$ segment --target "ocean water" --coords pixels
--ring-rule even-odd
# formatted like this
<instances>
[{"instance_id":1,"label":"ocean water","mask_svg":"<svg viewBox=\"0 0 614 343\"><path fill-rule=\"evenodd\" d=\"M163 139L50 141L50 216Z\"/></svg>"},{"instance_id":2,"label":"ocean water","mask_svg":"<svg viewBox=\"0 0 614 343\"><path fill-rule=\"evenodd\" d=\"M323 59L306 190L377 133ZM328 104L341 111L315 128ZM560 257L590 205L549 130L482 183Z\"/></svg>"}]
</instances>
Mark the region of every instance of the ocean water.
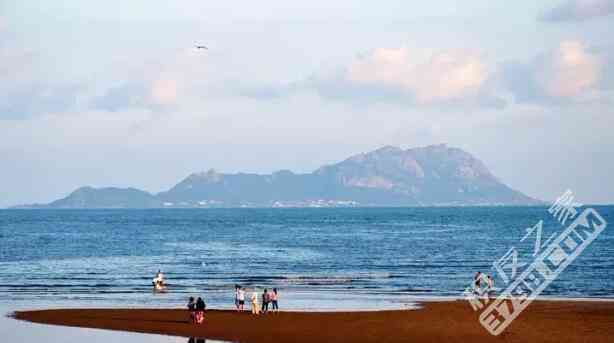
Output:
<instances>
[{"instance_id":1,"label":"ocean water","mask_svg":"<svg viewBox=\"0 0 614 343\"><path fill-rule=\"evenodd\" d=\"M400 308L413 306L415 299L436 299L442 297L458 297L478 270L494 275L496 287L505 288L505 281L491 268L511 247L517 248L520 263L531 263L534 240L520 241L527 229L543 219L543 240L565 228L548 213L548 207L469 207L462 208L224 209L88 210L0 210L0 305L17 308L80 306L89 307L137 306L150 307L182 307L189 296L203 296L210 307L232 308L234 284L240 284L250 289L279 288L281 309L341 309ZM578 298L614 298L614 229L610 226L541 294L546 297ZM151 280L158 269L163 271L169 284L167 293L152 293ZM595 206L596 210L610 223L614 223L614 206Z\"/></svg>"}]
</instances>

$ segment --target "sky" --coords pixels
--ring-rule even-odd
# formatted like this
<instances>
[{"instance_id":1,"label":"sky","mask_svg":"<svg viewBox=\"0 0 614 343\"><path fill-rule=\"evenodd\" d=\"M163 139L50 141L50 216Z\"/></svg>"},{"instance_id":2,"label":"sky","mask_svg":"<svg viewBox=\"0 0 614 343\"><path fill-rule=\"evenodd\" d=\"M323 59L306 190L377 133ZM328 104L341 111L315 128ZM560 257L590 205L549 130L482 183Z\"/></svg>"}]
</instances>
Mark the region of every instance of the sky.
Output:
<instances>
[{"instance_id":1,"label":"sky","mask_svg":"<svg viewBox=\"0 0 614 343\"><path fill-rule=\"evenodd\" d=\"M614 39L614 0L422 1L385 0L369 2L319 0L297 3L289 1L65 1L0 0L0 206L54 201L81 186L135 187L152 192L164 191L191 173L212 168L222 172L269 173L283 168L303 173L388 144L407 148L443 143L464 149L482 160L502 182L531 196L550 202L569 188L582 203L614 203ZM209 50L196 50L194 45L206 45Z\"/></svg>"}]
</instances>

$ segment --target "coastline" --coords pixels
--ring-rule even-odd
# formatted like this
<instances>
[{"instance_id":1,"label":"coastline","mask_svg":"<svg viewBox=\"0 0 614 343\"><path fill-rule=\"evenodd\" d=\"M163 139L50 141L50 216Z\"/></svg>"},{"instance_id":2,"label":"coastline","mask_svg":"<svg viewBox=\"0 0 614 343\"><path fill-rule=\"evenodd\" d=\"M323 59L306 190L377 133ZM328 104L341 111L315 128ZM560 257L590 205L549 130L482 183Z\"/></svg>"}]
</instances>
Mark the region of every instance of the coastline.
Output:
<instances>
[{"instance_id":1,"label":"coastline","mask_svg":"<svg viewBox=\"0 0 614 343\"><path fill-rule=\"evenodd\" d=\"M187 310L179 309L66 309L19 311L12 315L16 319L34 323L189 337L200 337L225 341L254 343L269 342L406 342L466 342L471 341L502 342L609 342L614 334L614 301L589 301L535 300L500 336L492 336L479 324L477 312L473 312L467 301L432 301L418 302L419 310L344 311L340 312L311 312L289 311L255 317L248 313L240 313L230 310L207 310L204 325L189 324Z\"/></svg>"}]
</instances>

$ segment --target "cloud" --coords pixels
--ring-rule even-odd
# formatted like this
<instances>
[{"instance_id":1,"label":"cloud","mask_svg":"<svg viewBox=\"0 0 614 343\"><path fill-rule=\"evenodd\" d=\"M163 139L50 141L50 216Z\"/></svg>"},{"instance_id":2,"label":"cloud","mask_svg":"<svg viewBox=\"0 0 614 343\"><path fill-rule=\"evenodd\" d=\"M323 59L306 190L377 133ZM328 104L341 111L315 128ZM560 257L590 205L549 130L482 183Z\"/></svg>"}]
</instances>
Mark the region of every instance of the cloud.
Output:
<instances>
[{"instance_id":1,"label":"cloud","mask_svg":"<svg viewBox=\"0 0 614 343\"><path fill-rule=\"evenodd\" d=\"M347 69L346 79L353 83L369 85L382 85L398 89L412 94L418 104L426 104L440 101L455 100L476 95L488 77L488 71L485 65L477 55L464 51L450 51L433 54L427 61L419 61L405 48L388 49L378 48L365 57L353 61Z\"/></svg>"},{"instance_id":2,"label":"cloud","mask_svg":"<svg viewBox=\"0 0 614 343\"><path fill-rule=\"evenodd\" d=\"M287 96L297 92L314 91L322 97L362 103L367 102L390 102L416 106L432 106L464 103L478 106L499 107L506 105L502 100L493 96L487 86L492 72L478 53L464 50L452 50L430 53L401 47L399 48L377 48L367 54L354 58L343 67L331 72L321 72L301 81L278 87L267 86L242 92L243 95L259 99L276 98Z\"/></svg>"},{"instance_id":3,"label":"cloud","mask_svg":"<svg viewBox=\"0 0 614 343\"><path fill-rule=\"evenodd\" d=\"M74 80L63 79L52 72L33 67L45 61L38 54L13 46L3 46L0 41L0 119L21 119L55 113L74 113L91 111L116 112L141 109L160 114L175 110L182 106L201 102L203 98L202 93L207 86L200 58L184 51L162 59L156 64L150 64L134 68L132 72L107 74L97 78L95 82L85 76ZM49 79L45 83L40 79Z\"/></svg>"},{"instance_id":4,"label":"cloud","mask_svg":"<svg viewBox=\"0 0 614 343\"><path fill-rule=\"evenodd\" d=\"M567 0L567 1L551 9L545 11L540 14L539 19L543 21L553 22L576 21L582 21L598 17L610 15L614 12L614 0Z\"/></svg>"},{"instance_id":5,"label":"cloud","mask_svg":"<svg viewBox=\"0 0 614 343\"><path fill-rule=\"evenodd\" d=\"M119 110L131 108L144 108L158 112L177 108L195 102L200 103L203 99L202 93L204 89L210 89L211 83L206 74L206 63L203 55L191 49L185 49L166 56L157 63L145 66L135 75L129 77L121 76L115 76L115 82L92 100L91 105L96 108L115 112Z\"/></svg>"},{"instance_id":6,"label":"cloud","mask_svg":"<svg viewBox=\"0 0 614 343\"><path fill-rule=\"evenodd\" d=\"M587 51L586 46L582 43L578 41L565 41L560 43L558 49L552 53L547 65L543 66L542 72L538 79L548 94L555 97L574 96L596 85L599 79L601 62L599 57Z\"/></svg>"},{"instance_id":7,"label":"cloud","mask_svg":"<svg viewBox=\"0 0 614 343\"><path fill-rule=\"evenodd\" d=\"M508 62L503 64L500 69L500 74L504 88L512 93L515 97L516 102L543 103L568 103L578 99L590 92L599 91L602 66L602 56L593 52L583 43L579 41L563 41L552 51L541 55L528 62Z\"/></svg>"},{"instance_id":8,"label":"cloud","mask_svg":"<svg viewBox=\"0 0 614 343\"><path fill-rule=\"evenodd\" d=\"M555 48L523 61L503 59L498 65L489 66L478 53L465 50L449 50L432 53L404 48L379 48L351 60L344 66L328 72L318 72L303 80L279 86L262 86L239 90L240 95L260 100L269 100L285 98L300 93L314 93L323 98L354 104L367 105L377 103L394 104L406 107L470 108L477 107L501 109L513 102L546 106L581 103L607 102L609 96L606 90L614 87L614 79L608 75L609 61L614 60L611 47L593 48L578 40L561 41Z\"/></svg>"},{"instance_id":9,"label":"cloud","mask_svg":"<svg viewBox=\"0 0 614 343\"><path fill-rule=\"evenodd\" d=\"M98 85L98 90L93 90L93 85L85 83L65 83L41 84L30 81L20 84L0 85L0 90L6 96L0 96L0 119L25 119L30 117L54 113L73 113L94 110L117 112L130 109L145 109L157 112L164 112L174 108L178 105L178 86L176 80L169 78L160 78L152 81L147 81L130 79L116 84Z\"/></svg>"},{"instance_id":10,"label":"cloud","mask_svg":"<svg viewBox=\"0 0 614 343\"><path fill-rule=\"evenodd\" d=\"M89 103L89 107L93 109L115 112L126 109L143 108L154 110L158 110L167 109L178 104L178 85L177 80L167 77L161 77L152 81L138 81L134 80L121 83L119 85L111 86L106 89L100 94L92 98Z\"/></svg>"}]
</instances>

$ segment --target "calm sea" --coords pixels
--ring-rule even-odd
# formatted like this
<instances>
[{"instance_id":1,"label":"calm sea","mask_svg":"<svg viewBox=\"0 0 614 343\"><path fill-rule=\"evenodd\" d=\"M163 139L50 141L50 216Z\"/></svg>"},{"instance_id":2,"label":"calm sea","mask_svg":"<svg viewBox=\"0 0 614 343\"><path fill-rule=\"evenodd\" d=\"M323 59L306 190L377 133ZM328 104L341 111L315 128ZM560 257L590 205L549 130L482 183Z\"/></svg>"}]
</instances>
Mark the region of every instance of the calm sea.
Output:
<instances>
[{"instance_id":1,"label":"calm sea","mask_svg":"<svg viewBox=\"0 0 614 343\"><path fill-rule=\"evenodd\" d=\"M493 264L514 246L521 264L532 262L534 235L520 242L527 229L543 219L543 240L563 230L563 226L551 217L546 207L472 207L468 208L357 208L335 209L208 209L136 210L0 210L0 303L28 306L182 306L189 295L204 296L208 304L219 307L233 307L233 287L238 283L250 289L279 288L281 308L323 309L404 307L418 298L457 297L469 283L477 270L494 275L497 287L505 287L504 279L492 269ZM550 297L581 297L614 298L614 228L608 227L542 295ZM159 268L163 271L169 282L168 293L153 294L150 281ZM614 223L614 206L596 206L596 210L610 223Z\"/></svg>"}]
</instances>

